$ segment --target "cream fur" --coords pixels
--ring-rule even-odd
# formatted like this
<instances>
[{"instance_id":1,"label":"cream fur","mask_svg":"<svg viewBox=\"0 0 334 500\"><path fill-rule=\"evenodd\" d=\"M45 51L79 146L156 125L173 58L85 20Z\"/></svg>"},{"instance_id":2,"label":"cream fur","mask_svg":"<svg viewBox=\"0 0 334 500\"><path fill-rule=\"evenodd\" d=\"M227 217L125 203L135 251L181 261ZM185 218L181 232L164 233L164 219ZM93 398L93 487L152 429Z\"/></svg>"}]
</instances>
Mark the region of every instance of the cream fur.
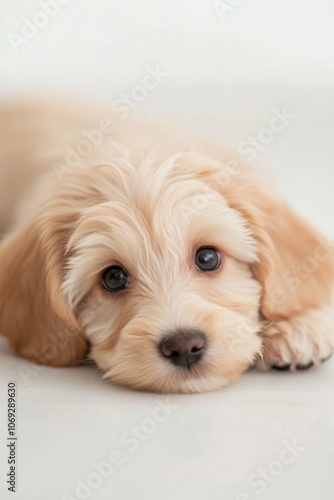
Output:
<instances>
[{"instance_id":1,"label":"cream fur","mask_svg":"<svg viewBox=\"0 0 334 500\"><path fill-rule=\"evenodd\" d=\"M96 128L102 115L99 110L84 110L73 105L43 102L7 105L0 111L1 152L0 189L0 224L8 234L0 246L0 329L17 353L38 362L58 366L80 363L88 351L106 378L135 388L161 392L198 392L217 389L232 381L254 363L262 367L289 364L292 368L327 358L334 351L334 316L332 305L334 270L334 249L323 243L316 231L298 217L255 170L221 148L197 138L192 140L165 130L115 120L115 131L89 154L77 168L66 168L60 177L52 166L62 161L67 147L74 147L82 138L82 130ZM165 333L186 328L200 329L207 335L208 346L203 360L189 370L174 366L160 356L157 345ZM101 272L113 264L124 266L130 277L129 288L117 294L110 294L101 287ZM218 248L223 256L223 267L211 273L202 273L194 268L195 249L205 245ZM302 272L310 258L316 259L311 272Z\"/></svg>"}]
</instances>

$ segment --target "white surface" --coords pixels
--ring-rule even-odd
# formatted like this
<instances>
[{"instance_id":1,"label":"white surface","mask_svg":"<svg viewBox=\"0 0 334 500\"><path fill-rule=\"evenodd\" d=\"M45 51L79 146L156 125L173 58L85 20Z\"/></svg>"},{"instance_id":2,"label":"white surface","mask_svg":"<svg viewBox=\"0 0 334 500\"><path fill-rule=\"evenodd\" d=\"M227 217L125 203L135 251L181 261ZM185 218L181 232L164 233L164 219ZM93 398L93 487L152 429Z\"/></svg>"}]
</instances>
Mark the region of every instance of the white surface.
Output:
<instances>
[{"instance_id":1,"label":"white surface","mask_svg":"<svg viewBox=\"0 0 334 500\"><path fill-rule=\"evenodd\" d=\"M79 479L85 481L95 470L92 464L106 461L113 451L122 452L123 461L88 498L102 500L111 498L131 500L176 499L245 500L261 498L276 500L284 498L298 500L332 500L334 481L332 472L334 433L334 361L330 361L321 368L294 374L277 372L261 373L254 370L245 374L238 382L221 391L208 394L187 396L173 395L168 401L175 406L165 421L156 424L156 429L147 421L161 401L166 402L168 397L130 391L102 381L90 366L68 369L34 368L30 363L10 355L1 343L0 365L2 414L5 414L4 388L7 381L14 380L18 383L18 492L15 496L5 492L3 481L0 486L0 499L18 498L23 500L66 499L65 494L74 495ZM137 449L133 451L135 444L122 441L123 433L131 433L133 426L142 426L143 441L137 440ZM262 495L258 494L261 484L255 483L254 475L261 473L261 469L269 469L269 481L264 481L265 490ZM4 451L5 443L2 437L1 471L6 470ZM298 448L295 455L283 452L287 444ZM0 435L5 436L5 419L1 418ZM158 418L164 418L164 412L158 412ZM281 465L273 464L280 458ZM240 493L249 494L243 498Z\"/></svg>"},{"instance_id":2,"label":"white surface","mask_svg":"<svg viewBox=\"0 0 334 500\"><path fill-rule=\"evenodd\" d=\"M7 39L10 32L20 33L23 16L31 19L40 8L37 1L19 1L12 4L0 0L2 43L0 69L1 95L31 91L63 90L103 98L108 105L140 84L148 66L159 65L168 75L131 114L141 111L170 116L180 123L213 134L230 146L237 147L250 135L257 135L269 122L275 109L287 109L296 118L259 153L255 161L270 165L283 191L292 204L318 226L328 238L334 238L333 97L334 69L334 3L330 0L266 2L262 0L243 1L220 19L213 7L213 2L144 0L69 2L16 53ZM67 494L74 498L78 479L85 481L94 470L92 463L105 461L114 449L123 453L124 462L87 497L96 500L203 500L279 500L332 500L334 493L333 461L334 453L334 361L304 373L248 372L236 383L219 392L204 395L172 396L169 400L178 407L132 453L129 445L122 443L122 435L135 426L149 425L146 420L167 397L133 392L102 381L92 367L35 370L31 364L10 354L5 343L0 342L0 500L64 500ZM18 382L18 491L15 495L6 491L3 472L7 471L5 441L6 430L5 391L9 380ZM278 457L286 457L285 447L297 440L303 449L289 464L277 465ZM269 468L277 477L270 474L263 493L248 481L260 470Z\"/></svg>"}]
</instances>

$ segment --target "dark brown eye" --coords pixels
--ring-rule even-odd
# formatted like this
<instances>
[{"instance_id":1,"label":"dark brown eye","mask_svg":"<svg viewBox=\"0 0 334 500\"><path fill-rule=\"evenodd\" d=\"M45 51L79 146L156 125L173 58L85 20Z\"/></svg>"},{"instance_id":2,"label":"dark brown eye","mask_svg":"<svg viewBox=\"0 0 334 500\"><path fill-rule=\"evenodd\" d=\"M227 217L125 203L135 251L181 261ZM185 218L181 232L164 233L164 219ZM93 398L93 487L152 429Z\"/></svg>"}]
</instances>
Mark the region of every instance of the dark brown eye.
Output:
<instances>
[{"instance_id":1,"label":"dark brown eye","mask_svg":"<svg viewBox=\"0 0 334 500\"><path fill-rule=\"evenodd\" d=\"M102 276L102 283L105 289L110 292L117 292L122 290L126 288L128 284L128 276L125 270L118 266L114 266L107 268L104 272Z\"/></svg>"},{"instance_id":2,"label":"dark brown eye","mask_svg":"<svg viewBox=\"0 0 334 500\"><path fill-rule=\"evenodd\" d=\"M215 249L211 247L202 247L197 250L195 260L195 265L197 269L204 272L209 271L213 271L219 268L221 264L221 257L219 252Z\"/></svg>"}]
</instances>

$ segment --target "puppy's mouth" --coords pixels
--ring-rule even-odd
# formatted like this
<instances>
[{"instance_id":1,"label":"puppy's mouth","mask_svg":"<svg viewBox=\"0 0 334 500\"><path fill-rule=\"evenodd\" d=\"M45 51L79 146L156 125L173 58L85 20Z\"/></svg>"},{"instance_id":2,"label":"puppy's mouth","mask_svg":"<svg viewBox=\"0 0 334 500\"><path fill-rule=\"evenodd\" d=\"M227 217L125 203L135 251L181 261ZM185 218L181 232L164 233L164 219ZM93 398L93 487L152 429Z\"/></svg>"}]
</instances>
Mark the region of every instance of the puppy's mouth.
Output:
<instances>
[{"instance_id":1,"label":"puppy's mouth","mask_svg":"<svg viewBox=\"0 0 334 500\"><path fill-rule=\"evenodd\" d=\"M197 393L221 389L229 382L239 377L251 364L252 357L259 347L256 336L248 343L246 352L242 341L230 344L228 340L219 335L215 336L197 327L180 328L164 333L160 330L160 335L148 335L146 330L140 328L136 325L119 336L119 342L112 346L104 344L93 345L91 356L96 362L103 374L103 378L115 383L138 390L159 393Z\"/></svg>"}]
</instances>

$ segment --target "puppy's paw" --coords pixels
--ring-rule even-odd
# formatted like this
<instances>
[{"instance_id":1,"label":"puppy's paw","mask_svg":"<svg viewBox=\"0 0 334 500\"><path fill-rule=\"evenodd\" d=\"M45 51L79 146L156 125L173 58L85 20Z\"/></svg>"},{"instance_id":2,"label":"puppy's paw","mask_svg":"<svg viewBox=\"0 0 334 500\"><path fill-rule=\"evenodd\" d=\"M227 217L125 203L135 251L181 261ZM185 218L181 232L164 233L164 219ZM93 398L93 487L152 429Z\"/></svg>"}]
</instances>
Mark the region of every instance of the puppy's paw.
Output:
<instances>
[{"instance_id":1,"label":"puppy's paw","mask_svg":"<svg viewBox=\"0 0 334 500\"><path fill-rule=\"evenodd\" d=\"M262 335L263 340L262 355L262 359L255 363L257 367L265 370L270 368L274 368L280 370L305 370L330 358L334 350L334 308L326 307L326 308L311 310L288 320L273 322L264 327Z\"/></svg>"}]
</instances>

